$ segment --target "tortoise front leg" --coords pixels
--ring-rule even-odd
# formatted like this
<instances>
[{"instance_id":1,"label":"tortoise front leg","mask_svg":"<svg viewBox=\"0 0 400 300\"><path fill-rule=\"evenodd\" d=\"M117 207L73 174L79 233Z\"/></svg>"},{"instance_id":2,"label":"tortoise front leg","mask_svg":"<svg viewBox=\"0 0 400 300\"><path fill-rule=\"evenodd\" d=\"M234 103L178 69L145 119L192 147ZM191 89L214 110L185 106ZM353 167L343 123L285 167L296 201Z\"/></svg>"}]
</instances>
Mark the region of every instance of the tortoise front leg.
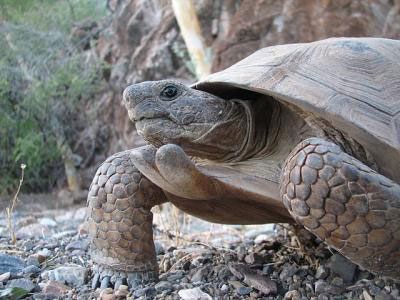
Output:
<instances>
[{"instance_id":1,"label":"tortoise front leg","mask_svg":"<svg viewBox=\"0 0 400 300\"><path fill-rule=\"evenodd\" d=\"M95 265L94 270L93 289L100 283L103 289L111 284L116 287L123 283L133 287L140 282L158 280L158 267L153 239L151 207L167 201L165 196L161 189L152 183L139 172L129 157L130 151L124 151L116 154L107 159L99 168L94 178L89 192L87 213L89 226L89 235L91 242L91 248L90 255Z\"/></svg>"},{"instance_id":2,"label":"tortoise front leg","mask_svg":"<svg viewBox=\"0 0 400 300\"><path fill-rule=\"evenodd\" d=\"M299 144L291 153L284 166L281 179L280 192L284 204L295 220L321 239L360 266L372 272L400 279L400 185L381 175L353 157L343 152L339 146L318 138L310 138Z\"/></svg>"}]
</instances>

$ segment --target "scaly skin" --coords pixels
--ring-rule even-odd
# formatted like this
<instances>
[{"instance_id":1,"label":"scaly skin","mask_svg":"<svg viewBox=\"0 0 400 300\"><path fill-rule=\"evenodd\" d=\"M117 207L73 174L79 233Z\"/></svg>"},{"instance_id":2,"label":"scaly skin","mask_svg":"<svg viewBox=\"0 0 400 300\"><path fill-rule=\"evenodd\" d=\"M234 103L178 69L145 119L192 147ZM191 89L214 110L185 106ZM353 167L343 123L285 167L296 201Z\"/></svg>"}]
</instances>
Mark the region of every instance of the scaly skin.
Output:
<instances>
[{"instance_id":1,"label":"scaly skin","mask_svg":"<svg viewBox=\"0 0 400 300\"><path fill-rule=\"evenodd\" d=\"M132 287L143 281L155 281L158 277L158 267L153 239L151 207L167 201L161 189L142 176L129 158L130 151L124 151L109 157L99 168L93 180L89 193L87 205L88 212L89 234L91 241L91 257L95 264L93 281L92 285L94 289L100 282L103 289L111 284L117 286L123 283Z\"/></svg>"},{"instance_id":2,"label":"scaly skin","mask_svg":"<svg viewBox=\"0 0 400 300\"><path fill-rule=\"evenodd\" d=\"M283 202L295 220L328 244L357 264L375 273L400 279L400 186L389 179L379 174L351 156L345 153L335 144L316 138L310 138L299 144L292 152L287 160L282 173L280 191Z\"/></svg>"}]
</instances>

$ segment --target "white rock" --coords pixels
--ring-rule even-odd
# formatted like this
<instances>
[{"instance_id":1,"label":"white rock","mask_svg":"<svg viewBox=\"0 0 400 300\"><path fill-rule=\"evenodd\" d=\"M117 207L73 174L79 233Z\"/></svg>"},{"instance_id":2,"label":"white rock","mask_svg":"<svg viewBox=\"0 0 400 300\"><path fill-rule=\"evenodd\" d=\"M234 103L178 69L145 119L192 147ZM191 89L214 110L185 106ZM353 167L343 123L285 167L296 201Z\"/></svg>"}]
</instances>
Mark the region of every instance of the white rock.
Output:
<instances>
[{"instance_id":1,"label":"white rock","mask_svg":"<svg viewBox=\"0 0 400 300\"><path fill-rule=\"evenodd\" d=\"M189 289L184 289L179 291L178 294L182 299L187 300L212 300L212 297L206 293L202 291L199 287L195 288Z\"/></svg>"},{"instance_id":2,"label":"white rock","mask_svg":"<svg viewBox=\"0 0 400 300\"><path fill-rule=\"evenodd\" d=\"M65 266L62 266L55 269L46 271L41 274L42 279L64 282L68 285L81 286L85 284L88 278L88 273L87 269L81 266L77 265L69 265Z\"/></svg>"},{"instance_id":3,"label":"white rock","mask_svg":"<svg viewBox=\"0 0 400 300\"><path fill-rule=\"evenodd\" d=\"M54 227L58 225L57 224L53 219L49 218L48 218L44 217L46 218L41 218L39 221L40 224L46 226L50 227Z\"/></svg>"},{"instance_id":4,"label":"white rock","mask_svg":"<svg viewBox=\"0 0 400 300\"><path fill-rule=\"evenodd\" d=\"M76 220L82 221L86 219L86 214L87 208L85 207L80 207L82 208L77 209L75 213L74 218Z\"/></svg>"}]
</instances>

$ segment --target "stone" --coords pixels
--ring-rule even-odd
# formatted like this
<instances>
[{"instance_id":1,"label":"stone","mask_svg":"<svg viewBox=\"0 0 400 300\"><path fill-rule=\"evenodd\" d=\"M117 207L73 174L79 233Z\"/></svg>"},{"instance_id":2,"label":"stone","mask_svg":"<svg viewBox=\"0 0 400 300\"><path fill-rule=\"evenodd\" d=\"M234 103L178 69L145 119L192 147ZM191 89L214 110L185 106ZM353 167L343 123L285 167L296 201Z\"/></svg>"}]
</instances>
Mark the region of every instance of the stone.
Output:
<instances>
[{"instance_id":1,"label":"stone","mask_svg":"<svg viewBox=\"0 0 400 300\"><path fill-rule=\"evenodd\" d=\"M248 264L262 264L264 261L264 257L260 255L257 253L252 252L245 256L245 262Z\"/></svg>"},{"instance_id":2,"label":"stone","mask_svg":"<svg viewBox=\"0 0 400 300\"><path fill-rule=\"evenodd\" d=\"M156 241L155 241L154 245L155 244L156 255L161 255L165 253L164 247L163 246L160 242Z\"/></svg>"},{"instance_id":3,"label":"stone","mask_svg":"<svg viewBox=\"0 0 400 300\"><path fill-rule=\"evenodd\" d=\"M89 241L85 239L83 240L78 240L71 242L67 245L65 249L68 251L76 250L80 250L87 251L87 250L89 246Z\"/></svg>"},{"instance_id":4,"label":"stone","mask_svg":"<svg viewBox=\"0 0 400 300\"><path fill-rule=\"evenodd\" d=\"M210 270L211 269L207 266L206 266L198 269L193 275L191 279L191 282L199 282L204 280L204 279L208 274Z\"/></svg>"},{"instance_id":5,"label":"stone","mask_svg":"<svg viewBox=\"0 0 400 300\"><path fill-rule=\"evenodd\" d=\"M53 227L57 226L57 222L50 218L45 218L47 217L39 219L39 224L44 225L42 226Z\"/></svg>"},{"instance_id":6,"label":"stone","mask_svg":"<svg viewBox=\"0 0 400 300\"><path fill-rule=\"evenodd\" d=\"M329 276L330 272L330 270L324 266L322 265L320 265L317 269L315 276L318 279L325 279Z\"/></svg>"},{"instance_id":7,"label":"stone","mask_svg":"<svg viewBox=\"0 0 400 300\"><path fill-rule=\"evenodd\" d=\"M328 287L329 286L327 282L323 280L319 280L314 283L314 285L315 293L318 294L325 292Z\"/></svg>"},{"instance_id":8,"label":"stone","mask_svg":"<svg viewBox=\"0 0 400 300\"><path fill-rule=\"evenodd\" d=\"M156 294L157 293L154 287L146 287L144 288L138 289L133 292L133 296L138 297L144 296L145 299L149 299L147 298L153 299Z\"/></svg>"},{"instance_id":9,"label":"stone","mask_svg":"<svg viewBox=\"0 0 400 300\"><path fill-rule=\"evenodd\" d=\"M172 284L168 281L160 281L154 286L157 292L164 291L164 290L168 290L172 289Z\"/></svg>"},{"instance_id":10,"label":"stone","mask_svg":"<svg viewBox=\"0 0 400 300\"><path fill-rule=\"evenodd\" d=\"M82 207L78 209L77 209L75 213L73 218L78 221L82 221L86 219L86 213L87 209L86 207Z\"/></svg>"},{"instance_id":11,"label":"stone","mask_svg":"<svg viewBox=\"0 0 400 300\"><path fill-rule=\"evenodd\" d=\"M279 276L280 280L285 281L289 278L293 276L297 271L297 267L294 265L287 263L283 266L283 267L281 272Z\"/></svg>"},{"instance_id":12,"label":"stone","mask_svg":"<svg viewBox=\"0 0 400 300\"><path fill-rule=\"evenodd\" d=\"M237 289L237 293L240 295L244 296L250 294L252 290L252 288L248 287L241 287Z\"/></svg>"},{"instance_id":13,"label":"stone","mask_svg":"<svg viewBox=\"0 0 400 300\"><path fill-rule=\"evenodd\" d=\"M287 292L286 292L284 296L284 300L285 299L300 300L301 298L301 293L300 295L299 291L295 290L291 290Z\"/></svg>"},{"instance_id":14,"label":"stone","mask_svg":"<svg viewBox=\"0 0 400 300\"><path fill-rule=\"evenodd\" d=\"M114 295L118 298L120 298L125 299L129 293L129 287L125 285L121 285L119 286L117 291L115 291Z\"/></svg>"},{"instance_id":15,"label":"stone","mask_svg":"<svg viewBox=\"0 0 400 300\"><path fill-rule=\"evenodd\" d=\"M34 290L36 286L35 285L30 279L24 278L21 278L17 279L9 280L7 284L7 287L10 288L16 287L21 288L29 292L33 291Z\"/></svg>"},{"instance_id":16,"label":"stone","mask_svg":"<svg viewBox=\"0 0 400 300\"><path fill-rule=\"evenodd\" d=\"M212 300L213 298L208 294L204 292L198 287L190 289L183 289L179 290L178 295L184 300Z\"/></svg>"},{"instance_id":17,"label":"stone","mask_svg":"<svg viewBox=\"0 0 400 300\"><path fill-rule=\"evenodd\" d=\"M11 276L11 273L9 272L7 272L0 275L0 282L5 282L9 280Z\"/></svg>"},{"instance_id":18,"label":"stone","mask_svg":"<svg viewBox=\"0 0 400 300\"><path fill-rule=\"evenodd\" d=\"M15 256L8 255L3 253L0 253L0 274L9 272L12 274L10 275L15 275L20 272L21 272L24 267L25 267L25 263L19 258Z\"/></svg>"},{"instance_id":19,"label":"stone","mask_svg":"<svg viewBox=\"0 0 400 300\"><path fill-rule=\"evenodd\" d=\"M76 287L84 285L87 281L88 275L87 269L81 266L77 265L66 265L68 266L63 266L56 268L52 270L45 271L41 274L42 278L54 281L58 281L66 283L68 285L76 286Z\"/></svg>"},{"instance_id":20,"label":"stone","mask_svg":"<svg viewBox=\"0 0 400 300\"><path fill-rule=\"evenodd\" d=\"M45 261L45 257L41 256L37 254L32 254L34 255L30 255L26 260L26 265L29 266L35 266L39 267L41 263L43 263Z\"/></svg>"},{"instance_id":21,"label":"stone","mask_svg":"<svg viewBox=\"0 0 400 300\"><path fill-rule=\"evenodd\" d=\"M365 300L374 300L374 298L369 294L367 290L363 290L363 293L362 294Z\"/></svg>"},{"instance_id":22,"label":"stone","mask_svg":"<svg viewBox=\"0 0 400 300\"><path fill-rule=\"evenodd\" d=\"M353 281L356 272L357 266L351 262L341 255L337 253L330 258L330 263L331 271L335 274L336 274L344 280L344 281L349 283Z\"/></svg>"},{"instance_id":23,"label":"stone","mask_svg":"<svg viewBox=\"0 0 400 300\"><path fill-rule=\"evenodd\" d=\"M39 259L40 259L39 257L41 256L47 258L51 256L52 256L52 251L47 248L45 248L41 249L41 250L37 252L38 258Z\"/></svg>"},{"instance_id":24,"label":"stone","mask_svg":"<svg viewBox=\"0 0 400 300\"><path fill-rule=\"evenodd\" d=\"M41 286L42 292L48 295L54 296L58 298L62 298L62 296L66 294L70 289L69 287L64 284L57 281L47 281L41 284Z\"/></svg>"},{"instance_id":25,"label":"stone","mask_svg":"<svg viewBox=\"0 0 400 300\"><path fill-rule=\"evenodd\" d=\"M277 292L277 285L275 281L271 280L265 276L264 276L257 274L248 273L243 275L245 276L244 281L244 282L251 287L265 294L266 295L275 295Z\"/></svg>"},{"instance_id":26,"label":"stone","mask_svg":"<svg viewBox=\"0 0 400 300\"><path fill-rule=\"evenodd\" d=\"M22 270L22 273L26 275L29 274L38 274L42 271L41 270L38 266L34 265L30 265L26 267Z\"/></svg>"},{"instance_id":27,"label":"stone","mask_svg":"<svg viewBox=\"0 0 400 300\"><path fill-rule=\"evenodd\" d=\"M113 289L111 288L104 288L106 289L102 289L100 293L99 298L101 300L115 300L116 298L113 294Z\"/></svg>"},{"instance_id":28,"label":"stone","mask_svg":"<svg viewBox=\"0 0 400 300\"><path fill-rule=\"evenodd\" d=\"M238 289L245 286L242 285L244 284L240 284L242 283L236 280L228 280L228 283L231 284L234 288Z\"/></svg>"},{"instance_id":29,"label":"stone","mask_svg":"<svg viewBox=\"0 0 400 300\"><path fill-rule=\"evenodd\" d=\"M49 228L48 227L38 223L35 223L22 227L16 231L16 235L17 239L38 238L44 238L42 239L48 238L51 236L51 232Z\"/></svg>"}]
</instances>

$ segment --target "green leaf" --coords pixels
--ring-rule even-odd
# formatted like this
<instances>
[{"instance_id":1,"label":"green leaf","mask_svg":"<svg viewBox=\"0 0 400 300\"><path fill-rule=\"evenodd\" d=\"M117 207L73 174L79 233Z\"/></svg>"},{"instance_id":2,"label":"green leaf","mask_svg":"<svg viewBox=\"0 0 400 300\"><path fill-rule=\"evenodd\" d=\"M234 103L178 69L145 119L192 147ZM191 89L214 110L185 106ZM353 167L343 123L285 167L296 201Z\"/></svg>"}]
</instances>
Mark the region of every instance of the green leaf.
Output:
<instances>
[{"instance_id":1,"label":"green leaf","mask_svg":"<svg viewBox=\"0 0 400 300\"><path fill-rule=\"evenodd\" d=\"M16 300L21 298L29 293L28 291L22 288L16 287L11 287L13 288L0 289L0 299L11 300Z\"/></svg>"}]
</instances>

